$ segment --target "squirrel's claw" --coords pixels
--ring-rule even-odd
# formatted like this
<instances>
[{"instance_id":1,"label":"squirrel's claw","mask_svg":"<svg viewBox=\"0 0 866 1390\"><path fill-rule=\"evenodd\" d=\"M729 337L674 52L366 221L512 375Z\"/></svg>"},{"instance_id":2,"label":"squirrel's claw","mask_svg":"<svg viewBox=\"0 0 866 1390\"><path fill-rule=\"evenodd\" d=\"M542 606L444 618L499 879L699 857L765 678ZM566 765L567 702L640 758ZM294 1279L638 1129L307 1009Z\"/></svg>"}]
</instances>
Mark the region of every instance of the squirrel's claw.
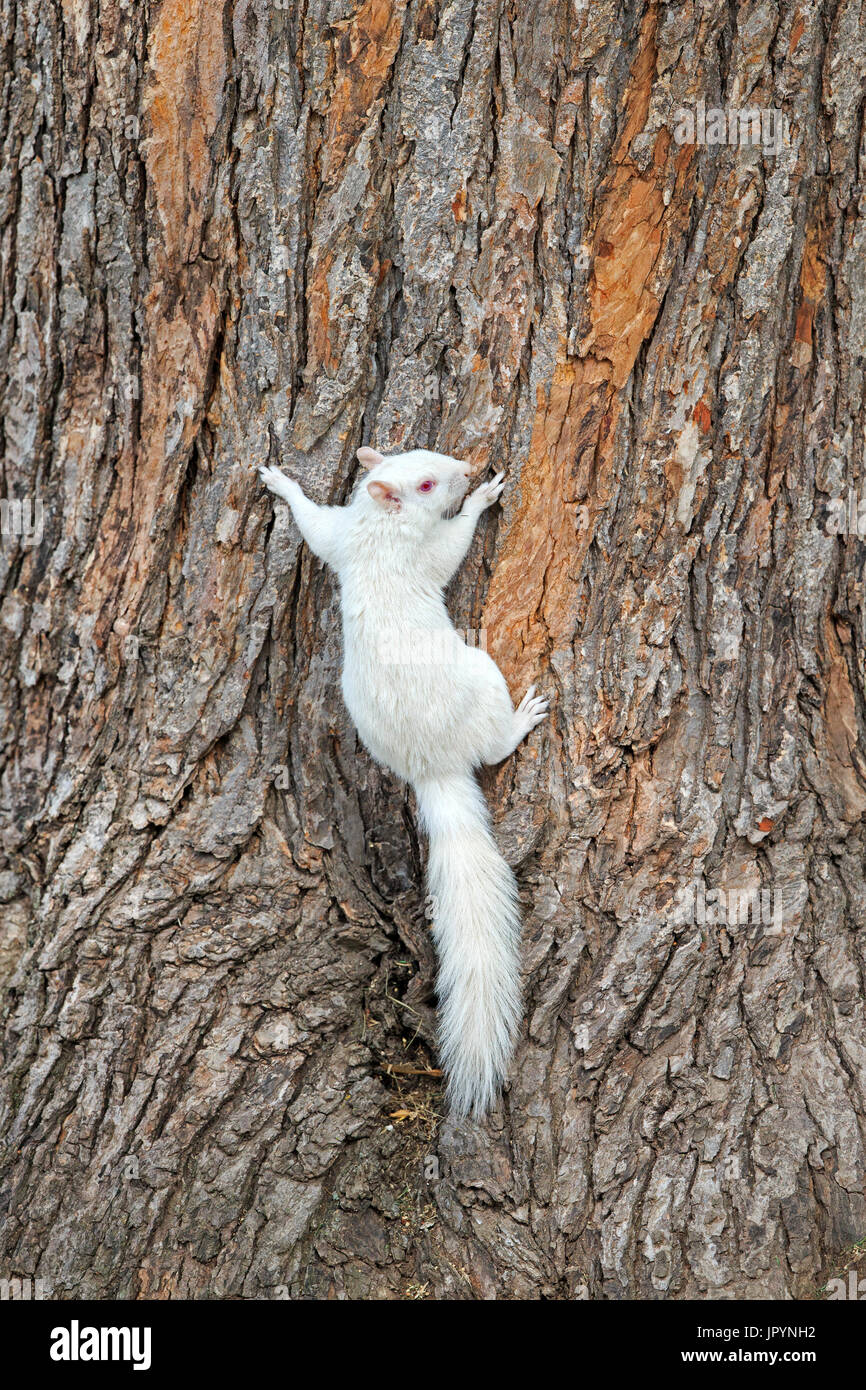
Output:
<instances>
[{"instance_id":1,"label":"squirrel's claw","mask_svg":"<svg viewBox=\"0 0 866 1390\"><path fill-rule=\"evenodd\" d=\"M492 479L481 484L472 495L481 509L486 509L498 501L504 488L505 472L500 472Z\"/></svg>"},{"instance_id":2,"label":"squirrel's claw","mask_svg":"<svg viewBox=\"0 0 866 1390\"><path fill-rule=\"evenodd\" d=\"M290 490L290 482L278 467L263 464L258 466L258 472L262 481L269 491L284 500L289 500Z\"/></svg>"},{"instance_id":3,"label":"squirrel's claw","mask_svg":"<svg viewBox=\"0 0 866 1390\"><path fill-rule=\"evenodd\" d=\"M532 685L528 689L516 711L516 716L525 722L527 731L531 731L548 716L549 708L549 698L535 695L536 686Z\"/></svg>"}]
</instances>

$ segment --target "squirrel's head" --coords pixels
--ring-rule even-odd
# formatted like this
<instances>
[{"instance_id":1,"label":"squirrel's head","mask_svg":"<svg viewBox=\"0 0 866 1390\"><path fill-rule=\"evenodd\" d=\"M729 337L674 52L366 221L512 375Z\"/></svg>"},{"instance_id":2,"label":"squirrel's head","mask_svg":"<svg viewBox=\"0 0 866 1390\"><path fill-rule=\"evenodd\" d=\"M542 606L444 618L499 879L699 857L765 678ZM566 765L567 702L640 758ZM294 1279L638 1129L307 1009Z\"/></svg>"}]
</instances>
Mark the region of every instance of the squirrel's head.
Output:
<instances>
[{"instance_id":1,"label":"squirrel's head","mask_svg":"<svg viewBox=\"0 0 866 1390\"><path fill-rule=\"evenodd\" d=\"M358 460L369 471L364 487L374 504L388 513L415 516L433 521L453 512L467 492L471 470L469 464L445 455L421 449L387 457L366 446L357 451Z\"/></svg>"}]
</instances>

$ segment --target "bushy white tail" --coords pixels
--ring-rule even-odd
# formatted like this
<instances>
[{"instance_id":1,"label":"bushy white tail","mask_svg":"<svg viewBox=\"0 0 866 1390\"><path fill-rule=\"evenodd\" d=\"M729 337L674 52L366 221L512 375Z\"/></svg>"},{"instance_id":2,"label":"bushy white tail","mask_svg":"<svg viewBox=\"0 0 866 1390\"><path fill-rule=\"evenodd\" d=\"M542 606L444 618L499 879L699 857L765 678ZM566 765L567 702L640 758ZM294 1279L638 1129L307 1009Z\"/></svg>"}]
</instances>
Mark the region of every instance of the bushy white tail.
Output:
<instances>
[{"instance_id":1,"label":"bushy white tail","mask_svg":"<svg viewBox=\"0 0 866 1390\"><path fill-rule=\"evenodd\" d=\"M456 1115L483 1115L494 1103L511 1059L520 1012L519 948L521 927L515 878L496 846L490 827L488 808L474 776L467 774L427 780L414 784L423 825L429 837L428 886L433 908L433 934L439 958L438 984L440 1057L447 1076L449 1104Z\"/></svg>"}]
</instances>

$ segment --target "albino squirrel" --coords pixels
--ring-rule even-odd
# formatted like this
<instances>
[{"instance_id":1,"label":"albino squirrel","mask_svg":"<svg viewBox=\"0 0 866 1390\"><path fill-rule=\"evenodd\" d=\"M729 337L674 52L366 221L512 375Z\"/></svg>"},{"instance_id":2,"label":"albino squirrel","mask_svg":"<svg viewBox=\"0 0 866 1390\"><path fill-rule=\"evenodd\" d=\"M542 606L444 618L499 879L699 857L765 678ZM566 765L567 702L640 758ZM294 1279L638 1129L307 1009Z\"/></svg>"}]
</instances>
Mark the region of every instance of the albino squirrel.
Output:
<instances>
[{"instance_id":1,"label":"albino squirrel","mask_svg":"<svg viewBox=\"0 0 866 1390\"><path fill-rule=\"evenodd\" d=\"M340 588L344 644L342 695L362 741L375 759L412 784L429 842L428 888L434 907L433 937L438 951L439 1041L451 1108L457 1115L483 1115L495 1101L511 1060L520 1013L519 953L520 923L515 878L495 845L486 804L473 772L482 764L499 764L546 715L547 703L531 687L515 711L501 671L484 651L465 645L449 620L442 592L467 554L479 516L502 495L502 472L467 496L469 465L433 451L415 450L388 458L365 446L356 455L368 472L346 507L317 506L277 468L264 466L259 470L266 487L290 505L296 524L311 550L337 573Z\"/></svg>"}]
</instances>

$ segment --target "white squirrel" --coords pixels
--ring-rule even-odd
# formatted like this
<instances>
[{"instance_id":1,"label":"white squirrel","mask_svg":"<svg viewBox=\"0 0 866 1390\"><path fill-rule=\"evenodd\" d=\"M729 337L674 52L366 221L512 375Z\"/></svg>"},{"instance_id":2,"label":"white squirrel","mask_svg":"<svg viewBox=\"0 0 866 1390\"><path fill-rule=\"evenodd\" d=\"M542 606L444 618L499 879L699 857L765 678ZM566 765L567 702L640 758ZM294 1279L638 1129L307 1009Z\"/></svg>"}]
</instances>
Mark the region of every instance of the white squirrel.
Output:
<instances>
[{"instance_id":1,"label":"white squirrel","mask_svg":"<svg viewBox=\"0 0 866 1390\"><path fill-rule=\"evenodd\" d=\"M546 715L548 703L531 687L515 710L504 677L485 651L466 645L451 624L442 592L467 554L479 516L499 499L504 485L502 472L467 496L470 466L434 451L416 450L387 458L365 446L356 455L368 472L346 507L317 506L276 467L258 469L266 486L288 504L309 548L336 572L340 587L344 646L342 689L345 703L364 745L375 759L412 784L429 842L428 891L434 905L433 937L438 951L439 1042L450 1106L456 1115L483 1115L495 1101L512 1056L520 1014L519 948L521 927L515 878L495 845L486 803L473 772L482 764L499 764Z\"/></svg>"}]
</instances>

